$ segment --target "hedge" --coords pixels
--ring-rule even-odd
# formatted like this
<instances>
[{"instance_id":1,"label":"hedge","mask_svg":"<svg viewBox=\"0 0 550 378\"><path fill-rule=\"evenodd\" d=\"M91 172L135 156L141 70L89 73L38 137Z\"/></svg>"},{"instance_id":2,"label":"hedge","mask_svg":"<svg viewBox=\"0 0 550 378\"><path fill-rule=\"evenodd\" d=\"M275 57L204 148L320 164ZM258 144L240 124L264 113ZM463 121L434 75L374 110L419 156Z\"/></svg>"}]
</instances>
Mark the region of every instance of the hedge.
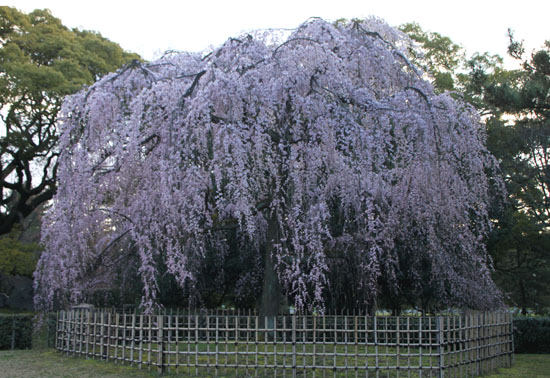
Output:
<instances>
[{"instance_id":1,"label":"hedge","mask_svg":"<svg viewBox=\"0 0 550 378\"><path fill-rule=\"evenodd\" d=\"M550 317L516 317L513 319L514 323L514 341L515 353L520 353L541 354L550 353Z\"/></svg>"},{"instance_id":2,"label":"hedge","mask_svg":"<svg viewBox=\"0 0 550 378\"><path fill-rule=\"evenodd\" d=\"M12 347L12 341L14 349L28 349L32 347L32 337L33 325L32 320L33 316L26 314L6 315L0 314L0 350L11 349Z\"/></svg>"}]
</instances>

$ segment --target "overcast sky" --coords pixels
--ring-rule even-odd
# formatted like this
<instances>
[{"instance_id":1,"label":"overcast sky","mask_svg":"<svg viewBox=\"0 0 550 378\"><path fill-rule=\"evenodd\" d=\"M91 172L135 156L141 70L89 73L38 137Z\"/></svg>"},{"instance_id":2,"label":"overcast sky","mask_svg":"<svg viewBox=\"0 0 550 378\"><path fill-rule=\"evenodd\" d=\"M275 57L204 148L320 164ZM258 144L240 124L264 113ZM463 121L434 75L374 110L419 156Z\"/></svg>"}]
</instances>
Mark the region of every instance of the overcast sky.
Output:
<instances>
[{"instance_id":1,"label":"overcast sky","mask_svg":"<svg viewBox=\"0 0 550 378\"><path fill-rule=\"evenodd\" d=\"M164 50L201 51L223 43L228 37L237 35L246 30L272 28L294 28L310 17L317 16L330 20L341 18L359 18L372 15L382 18L392 26L414 21L419 23L425 30L435 31L447 36L467 49L468 53L487 51L505 56L507 44L506 32L509 27L513 29L517 38L525 40L528 50L541 47L545 39L550 39L550 0L463 0L459 1L431 0L394 1L388 0L333 0L329 1L321 0L232 0L220 1L208 0L178 1L156 0L144 2L135 1L104 1L18 0L3 2L26 12L39 8L47 8L67 26L98 31L105 37L120 44L125 50L136 52L149 60L159 56Z\"/></svg>"}]
</instances>

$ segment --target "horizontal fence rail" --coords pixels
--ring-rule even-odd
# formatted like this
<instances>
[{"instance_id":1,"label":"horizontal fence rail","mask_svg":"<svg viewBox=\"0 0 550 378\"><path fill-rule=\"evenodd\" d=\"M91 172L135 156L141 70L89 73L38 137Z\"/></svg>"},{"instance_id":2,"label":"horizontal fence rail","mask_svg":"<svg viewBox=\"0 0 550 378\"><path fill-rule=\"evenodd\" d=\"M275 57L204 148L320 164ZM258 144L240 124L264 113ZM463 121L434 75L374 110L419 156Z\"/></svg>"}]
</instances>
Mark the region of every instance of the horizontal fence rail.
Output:
<instances>
[{"instance_id":1,"label":"horizontal fence rail","mask_svg":"<svg viewBox=\"0 0 550 378\"><path fill-rule=\"evenodd\" d=\"M260 317L250 312L232 312L182 311L151 314L101 309L79 309L59 312L57 316L56 349L70 355L109 360L123 364L136 365L140 368L157 369L160 373L168 371L198 375L273 376L308 376L425 377L472 377L511 365L513 356L512 327L512 314L489 312L466 315L434 316L372 316L353 314L325 315L284 315L273 317Z\"/></svg>"}]
</instances>

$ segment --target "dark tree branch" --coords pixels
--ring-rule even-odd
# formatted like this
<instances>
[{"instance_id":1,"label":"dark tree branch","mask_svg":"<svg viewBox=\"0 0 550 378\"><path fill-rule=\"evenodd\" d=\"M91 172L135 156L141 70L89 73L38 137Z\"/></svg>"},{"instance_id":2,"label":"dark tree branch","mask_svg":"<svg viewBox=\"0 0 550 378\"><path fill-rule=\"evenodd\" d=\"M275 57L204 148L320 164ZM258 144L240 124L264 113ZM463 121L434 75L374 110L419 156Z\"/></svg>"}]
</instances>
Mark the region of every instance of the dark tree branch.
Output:
<instances>
[{"instance_id":1,"label":"dark tree branch","mask_svg":"<svg viewBox=\"0 0 550 378\"><path fill-rule=\"evenodd\" d=\"M279 50L280 49L288 44L292 42L299 41L308 41L320 44L320 42L316 40L310 38L304 37L297 37L288 40L281 44L273 51L272 56L273 58Z\"/></svg>"},{"instance_id":2,"label":"dark tree branch","mask_svg":"<svg viewBox=\"0 0 550 378\"><path fill-rule=\"evenodd\" d=\"M193 92L200 79L206 72L206 70L204 70L195 75L195 79L193 81L191 85L184 94L182 98L186 98L192 95Z\"/></svg>"}]
</instances>

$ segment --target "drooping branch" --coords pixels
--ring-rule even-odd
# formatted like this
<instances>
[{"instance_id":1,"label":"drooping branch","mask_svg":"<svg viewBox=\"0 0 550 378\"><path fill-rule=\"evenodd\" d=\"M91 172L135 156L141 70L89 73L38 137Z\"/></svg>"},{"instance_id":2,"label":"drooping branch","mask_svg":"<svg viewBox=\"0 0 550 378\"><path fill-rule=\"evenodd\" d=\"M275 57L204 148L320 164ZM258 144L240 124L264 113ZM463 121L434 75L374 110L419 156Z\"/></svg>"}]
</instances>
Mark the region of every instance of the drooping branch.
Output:
<instances>
[{"instance_id":1,"label":"drooping branch","mask_svg":"<svg viewBox=\"0 0 550 378\"><path fill-rule=\"evenodd\" d=\"M195 77L191 85L183 95L182 97L185 98L190 97L192 94L200 79L206 72L206 70L203 70L195 75Z\"/></svg>"},{"instance_id":2,"label":"drooping branch","mask_svg":"<svg viewBox=\"0 0 550 378\"><path fill-rule=\"evenodd\" d=\"M305 37L297 37L289 39L275 48L275 49L272 54L272 57L274 57L280 49L293 42L298 41L307 41L312 42L318 44L320 44L320 42L314 39Z\"/></svg>"},{"instance_id":3,"label":"drooping branch","mask_svg":"<svg viewBox=\"0 0 550 378\"><path fill-rule=\"evenodd\" d=\"M397 56L404 61L407 66L419 77L421 77L421 74L416 66L402 53L398 50L394 44L388 41L381 36L380 33L373 31L369 31L364 28L360 23L354 21L354 27L356 28L365 34L372 37L379 39L386 44L392 48L392 54Z\"/></svg>"}]
</instances>

